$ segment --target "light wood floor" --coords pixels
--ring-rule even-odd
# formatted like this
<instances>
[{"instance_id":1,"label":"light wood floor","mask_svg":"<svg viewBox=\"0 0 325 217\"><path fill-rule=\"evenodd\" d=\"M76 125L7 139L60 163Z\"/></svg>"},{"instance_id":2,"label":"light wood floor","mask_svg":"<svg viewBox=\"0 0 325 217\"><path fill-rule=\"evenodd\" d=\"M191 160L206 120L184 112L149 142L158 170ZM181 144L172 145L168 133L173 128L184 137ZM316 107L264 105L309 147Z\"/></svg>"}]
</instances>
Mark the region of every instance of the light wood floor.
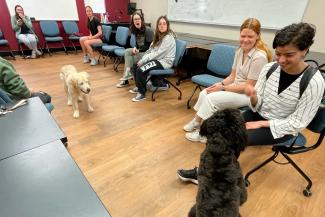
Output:
<instances>
[{"instance_id":1,"label":"light wood floor","mask_svg":"<svg viewBox=\"0 0 325 217\"><path fill-rule=\"evenodd\" d=\"M180 87L184 95L182 100L177 100L177 92L171 89L166 92L158 93L156 102L146 101L135 103L131 101L132 95L125 89L119 89L114 87L122 73L122 64L118 73L113 71L111 62L105 69L102 65L92 67L81 63L82 55L56 53L51 57L47 56L36 60L24 60L20 58L12 62L27 84L35 90L42 90L51 94L55 108L52 114L68 137L69 141L68 150L98 195L113 217L185 217L195 200L197 185L180 183L176 175L176 170L180 168L190 168L198 164L200 154L204 147L201 143L188 142L184 137L183 125L193 117L194 111L186 109L186 101L192 90L193 86L189 81L183 83ZM318 217L325 216L325 208L323 204L325 199L325 153L325 144L318 149L305 154L294 156L294 160L311 176L314 182L312 197L308 198L301 195L306 183L293 168L272 163L262 169L251 177L251 185L248 189L248 200L241 208L242 217ZM84 70L89 72L93 88L92 97L95 112L89 115L82 106L80 119L72 119L72 108L67 106L63 86L59 77L59 69L65 64L74 64L78 70ZM244 173L270 155L271 151L269 147L250 147L239 157Z\"/></svg>"}]
</instances>

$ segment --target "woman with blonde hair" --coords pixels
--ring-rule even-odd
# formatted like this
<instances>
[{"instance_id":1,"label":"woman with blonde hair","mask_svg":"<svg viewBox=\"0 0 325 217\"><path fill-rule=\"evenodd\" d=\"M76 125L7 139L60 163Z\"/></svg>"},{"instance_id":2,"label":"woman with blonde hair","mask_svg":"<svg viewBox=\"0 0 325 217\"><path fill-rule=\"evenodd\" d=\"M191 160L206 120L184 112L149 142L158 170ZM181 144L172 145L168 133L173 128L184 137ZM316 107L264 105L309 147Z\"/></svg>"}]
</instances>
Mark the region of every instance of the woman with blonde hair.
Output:
<instances>
[{"instance_id":1,"label":"woman with blonde hair","mask_svg":"<svg viewBox=\"0 0 325 217\"><path fill-rule=\"evenodd\" d=\"M237 108L249 105L248 104L248 98L244 93L245 87L249 84L254 86L259 76L260 71L265 64L271 61L272 57L272 53L261 38L261 23L255 18L247 18L242 24L240 28L240 39L239 37L240 47L236 52L234 61L230 75L221 82L215 84L201 91L199 98L194 108L197 112L194 118L189 123L184 126L184 130L187 132L185 137L191 141L205 142L206 138L200 136L198 132L202 121L210 117L215 111L227 108Z\"/></svg>"}]
</instances>

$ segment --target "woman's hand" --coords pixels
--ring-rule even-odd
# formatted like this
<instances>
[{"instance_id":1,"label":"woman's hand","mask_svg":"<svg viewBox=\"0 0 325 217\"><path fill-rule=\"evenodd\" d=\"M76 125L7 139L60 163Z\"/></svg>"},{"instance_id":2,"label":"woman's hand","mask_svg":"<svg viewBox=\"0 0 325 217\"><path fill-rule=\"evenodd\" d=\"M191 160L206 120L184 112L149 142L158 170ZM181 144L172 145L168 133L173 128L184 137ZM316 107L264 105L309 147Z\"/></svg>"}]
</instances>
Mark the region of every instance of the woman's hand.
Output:
<instances>
[{"instance_id":1,"label":"woman's hand","mask_svg":"<svg viewBox=\"0 0 325 217\"><path fill-rule=\"evenodd\" d=\"M217 83L207 88L206 89L207 94L214 92L220 91L222 88L222 84L221 83Z\"/></svg>"},{"instance_id":2,"label":"woman's hand","mask_svg":"<svg viewBox=\"0 0 325 217\"><path fill-rule=\"evenodd\" d=\"M23 22L23 20L22 19L18 19L17 21L17 25L20 26L22 26Z\"/></svg>"},{"instance_id":3,"label":"woman's hand","mask_svg":"<svg viewBox=\"0 0 325 217\"><path fill-rule=\"evenodd\" d=\"M143 64L141 60L140 59L137 63L138 68L139 67Z\"/></svg>"},{"instance_id":4,"label":"woman's hand","mask_svg":"<svg viewBox=\"0 0 325 217\"><path fill-rule=\"evenodd\" d=\"M257 121L247 122L245 123L246 127L247 130L254 129L262 128L265 127L269 127L269 121L265 120L261 121Z\"/></svg>"},{"instance_id":5,"label":"woman's hand","mask_svg":"<svg viewBox=\"0 0 325 217\"><path fill-rule=\"evenodd\" d=\"M132 50L132 54L134 54L134 55L140 52L139 51L135 46Z\"/></svg>"},{"instance_id":6,"label":"woman's hand","mask_svg":"<svg viewBox=\"0 0 325 217\"><path fill-rule=\"evenodd\" d=\"M257 102L257 94L255 89L254 86L250 85L252 84L247 84L247 86L246 86L244 91L247 96L251 98L250 99L252 106L255 106Z\"/></svg>"}]
</instances>

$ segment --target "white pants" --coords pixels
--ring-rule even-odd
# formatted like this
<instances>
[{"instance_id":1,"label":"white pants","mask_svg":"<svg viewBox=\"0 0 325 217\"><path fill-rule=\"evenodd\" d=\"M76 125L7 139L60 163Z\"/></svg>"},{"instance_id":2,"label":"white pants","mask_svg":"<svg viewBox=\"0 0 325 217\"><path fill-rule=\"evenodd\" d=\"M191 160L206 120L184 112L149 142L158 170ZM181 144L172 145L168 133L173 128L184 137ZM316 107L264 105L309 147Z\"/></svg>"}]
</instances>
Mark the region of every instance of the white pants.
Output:
<instances>
[{"instance_id":1,"label":"white pants","mask_svg":"<svg viewBox=\"0 0 325 217\"><path fill-rule=\"evenodd\" d=\"M32 50L36 50L37 48L37 39L35 35L33 34L20 34L16 37L20 40L30 49Z\"/></svg>"},{"instance_id":2,"label":"white pants","mask_svg":"<svg viewBox=\"0 0 325 217\"><path fill-rule=\"evenodd\" d=\"M224 91L219 91L207 94L206 89L202 90L204 91L201 91L197 102L193 108L197 111L197 115L204 120L208 119L209 117L213 115L216 111L228 108L239 108L245 106L247 106L249 102L249 98L246 95L232 92Z\"/></svg>"}]
</instances>

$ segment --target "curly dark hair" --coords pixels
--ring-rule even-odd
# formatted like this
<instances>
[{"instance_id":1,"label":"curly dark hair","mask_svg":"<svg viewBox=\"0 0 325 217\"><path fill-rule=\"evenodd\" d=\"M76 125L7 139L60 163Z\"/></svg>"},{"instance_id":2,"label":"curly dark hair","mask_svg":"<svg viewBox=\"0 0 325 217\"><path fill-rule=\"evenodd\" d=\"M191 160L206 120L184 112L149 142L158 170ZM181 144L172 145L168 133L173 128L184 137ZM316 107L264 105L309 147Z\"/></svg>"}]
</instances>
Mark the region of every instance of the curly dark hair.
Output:
<instances>
[{"instance_id":1,"label":"curly dark hair","mask_svg":"<svg viewBox=\"0 0 325 217\"><path fill-rule=\"evenodd\" d=\"M310 48L314 41L315 31L316 33L316 28L314 25L307 23L299 22L301 23L297 23L289 25L283 28L277 32L273 41L273 47L274 49L278 47L279 46L283 46L291 44L292 45L296 47L301 51L305 50Z\"/></svg>"},{"instance_id":2,"label":"curly dark hair","mask_svg":"<svg viewBox=\"0 0 325 217\"><path fill-rule=\"evenodd\" d=\"M131 33L136 35L141 34L145 32L145 23L144 18L142 14L139 12L137 11L133 13L131 17L131 21L130 28ZM138 15L141 19L141 25L140 29L136 28L134 24L134 21L133 20L135 15Z\"/></svg>"}]
</instances>

